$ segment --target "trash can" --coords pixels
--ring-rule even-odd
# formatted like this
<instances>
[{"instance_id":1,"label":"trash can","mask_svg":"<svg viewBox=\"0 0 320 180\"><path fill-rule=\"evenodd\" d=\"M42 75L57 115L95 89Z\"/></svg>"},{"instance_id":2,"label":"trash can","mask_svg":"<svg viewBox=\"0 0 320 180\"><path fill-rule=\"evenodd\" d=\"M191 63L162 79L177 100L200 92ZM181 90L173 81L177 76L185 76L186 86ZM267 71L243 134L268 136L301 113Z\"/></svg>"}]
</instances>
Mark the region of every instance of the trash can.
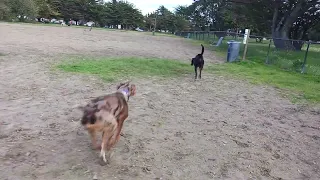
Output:
<instances>
[{"instance_id":1,"label":"trash can","mask_svg":"<svg viewBox=\"0 0 320 180\"><path fill-rule=\"evenodd\" d=\"M237 41L232 40L227 42L228 46L227 58L227 62L233 62L237 60L239 56L240 48L240 46L241 42L237 42Z\"/></svg>"}]
</instances>

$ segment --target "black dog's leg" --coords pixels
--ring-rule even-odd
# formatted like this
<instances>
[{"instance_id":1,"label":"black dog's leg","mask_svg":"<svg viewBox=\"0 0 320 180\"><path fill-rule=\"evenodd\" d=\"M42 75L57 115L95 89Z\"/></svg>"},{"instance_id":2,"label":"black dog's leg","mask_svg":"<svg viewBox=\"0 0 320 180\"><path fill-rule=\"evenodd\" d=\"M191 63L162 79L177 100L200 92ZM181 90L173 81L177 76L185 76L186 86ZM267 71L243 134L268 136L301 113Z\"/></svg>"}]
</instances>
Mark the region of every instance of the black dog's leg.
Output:
<instances>
[{"instance_id":1,"label":"black dog's leg","mask_svg":"<svg viewBox=\"0 0 320 180\"><path fill-rule=\"evenodd\" d=\"M200 69L199 79L201 79L201 77L202 67L198 68Z\"/></svg>"},{"instance_id":2,"label":"black dog's leg","mask_svg":"<svg viewBox=\"0 0 320 180\"><path fill-rule=\"evenodd\" d=\"M195 66L195 79L197 79L197 66Z\"/></svg>"}]
</instances>

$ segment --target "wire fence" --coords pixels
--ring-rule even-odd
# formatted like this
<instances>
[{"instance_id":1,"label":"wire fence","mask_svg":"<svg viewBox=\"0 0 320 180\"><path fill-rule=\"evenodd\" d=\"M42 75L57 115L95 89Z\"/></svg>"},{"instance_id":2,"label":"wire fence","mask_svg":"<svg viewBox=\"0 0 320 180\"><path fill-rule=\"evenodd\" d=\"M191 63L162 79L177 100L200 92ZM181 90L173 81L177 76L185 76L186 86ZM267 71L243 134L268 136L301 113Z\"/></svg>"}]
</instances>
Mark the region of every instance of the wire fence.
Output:
<instances>
[{"instance_id":1,"label":"wire fence","mask_svg":"<svg viewBox=\"0 0 320 180\"><path fill-rule=\"evenodd\" d=\"M246 60L258 62L263 63L267 65L273 65L287 71L292 71L320 76L320 42L305 41L288 39L275 39L268 37L250 35L248 39L246 58ZM244 34L237 33L224 31L198 31L194 32L179 32L175 34L178 36L198 40L204 41L211 44L216 52L227 57L228 48L229 46L227 42L232 40L236 41L241 42L240 49L239 58L237 59L242 59L245 47L243 42ZM277 46L288 47L284 49L291 49L289 50L283 50L275 47Z\"/></svg>"}]
</instances>

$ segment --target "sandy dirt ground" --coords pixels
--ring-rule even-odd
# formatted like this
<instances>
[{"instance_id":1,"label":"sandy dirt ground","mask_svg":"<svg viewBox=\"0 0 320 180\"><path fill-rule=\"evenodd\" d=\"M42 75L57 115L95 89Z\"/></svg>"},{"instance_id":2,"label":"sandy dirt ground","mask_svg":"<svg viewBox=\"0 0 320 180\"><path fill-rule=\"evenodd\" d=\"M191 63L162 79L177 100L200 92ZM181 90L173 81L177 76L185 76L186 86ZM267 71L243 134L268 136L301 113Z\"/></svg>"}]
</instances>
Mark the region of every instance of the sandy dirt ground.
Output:
<instances>
[{"instance_id":1,"label":"sandy dirt ground","mask_svg":"<svg viewBox=\"0 0 320 180\"><path fill-rule=\"evenodd\" d=\"M276 89L270 87L253 85L246 82L204 72L202 80L194 81L192 66L188 76L175 79L166 79L148 78L133 81L137 86L137 95L129 100L130 114L123 127L124 135L116 146L114 155L110 164L106 165L102 164L98 152L91 149L89 136L79 124L81 113L72 106L87 101L92 97L113 92L117 83L105 83L97 77L59 72L51 69L52 65L71 55L100 56L133 56L167 58L189 62L191 58L200 51L200 47L194 46L182 39L165 37L155 37L141 33L99 30L87 31L81 28L37 26L0 23L0 118L0 180L19 180L30 179L49 180L53 179L70 180L87 180L96 177L103 180L118 179L128 180L133 179L139 180L160 179L166 180L185 179L195 180L212 179L285 179L289 180L302 179L320 179L320 112L319 108L291 104L289 100L280 97ZM209 63L220 62L212 52L205 51L205 60Z\"/></svg>"}]
</instances>

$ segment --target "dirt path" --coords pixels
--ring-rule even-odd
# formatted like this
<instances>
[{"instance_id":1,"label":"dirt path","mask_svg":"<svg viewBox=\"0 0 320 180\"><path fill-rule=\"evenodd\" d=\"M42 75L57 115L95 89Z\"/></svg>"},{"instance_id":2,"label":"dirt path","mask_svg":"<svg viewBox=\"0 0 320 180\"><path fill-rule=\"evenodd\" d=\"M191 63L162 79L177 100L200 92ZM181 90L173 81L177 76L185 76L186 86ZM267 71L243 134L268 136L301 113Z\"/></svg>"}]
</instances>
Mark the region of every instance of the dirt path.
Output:
<instances>
[{"instance_id":1,"label":"dirt path","mask_svg":"<svg viewBox=\"0 0 320 180\"><path fill-rule=\"evenodd\" d=\"M192 46L181 39L175 38L146 36L139 33L97 30L87 32L80 28L35 26L0 23L0 53L5 53L0 58L0 179L16 180L25 179L39 179L89 180L96 174L99 179L274 179L320 179L320 121L320 110L291 104L288 100L279 97L275 89L259 86L254 86L244 82L204 73L202 81L194 82L192 68L189 76L172 80L148 79L136 81L138 95L130 100L130 115L124 126L125 135L116 146L115 154L110 165L102 166L98 157L98 152L92 151L88 135L80 126L79 120L81 113L71 108L76 104L95 96L115 91L115 84L107 84L95 77L54 72L49 69L51 65L66 55L78 54L100 56L138 56L168 58L188 61L201 49ZM208 62L217 62L212 53L205 51L205 57Z\"/></svg>"}]
</instances>

